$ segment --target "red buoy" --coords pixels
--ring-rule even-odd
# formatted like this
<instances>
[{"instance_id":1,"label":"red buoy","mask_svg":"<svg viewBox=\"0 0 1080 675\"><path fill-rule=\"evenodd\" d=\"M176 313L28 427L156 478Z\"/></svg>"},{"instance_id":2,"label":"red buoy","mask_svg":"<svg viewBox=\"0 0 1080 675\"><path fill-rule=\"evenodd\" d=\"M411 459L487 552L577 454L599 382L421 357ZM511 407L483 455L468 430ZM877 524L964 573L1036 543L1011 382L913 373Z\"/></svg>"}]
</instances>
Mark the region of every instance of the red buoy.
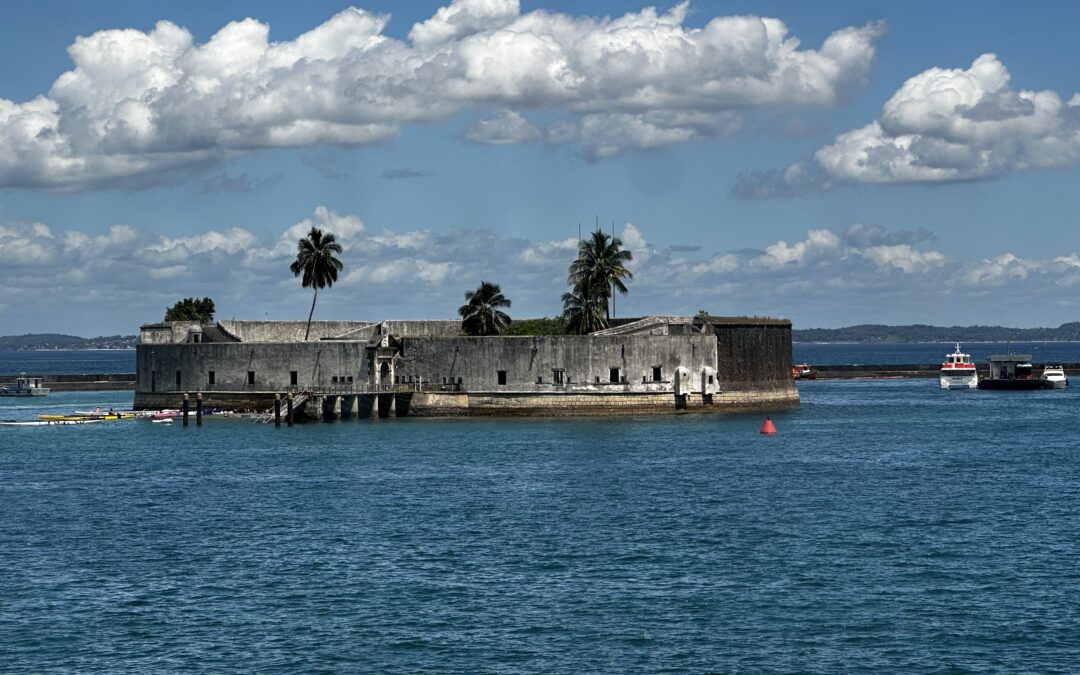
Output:
<instances>
[{"instance_id":1,"label":"red buoy","mask_svg":"<svg viewBox=\"0 0 1080 675\"><path fill-rule=\"evenodd\" d=\"M766 417L766 419L759 433L769 435L778 433L770 417Z\"/></svg>"}]
</instances>

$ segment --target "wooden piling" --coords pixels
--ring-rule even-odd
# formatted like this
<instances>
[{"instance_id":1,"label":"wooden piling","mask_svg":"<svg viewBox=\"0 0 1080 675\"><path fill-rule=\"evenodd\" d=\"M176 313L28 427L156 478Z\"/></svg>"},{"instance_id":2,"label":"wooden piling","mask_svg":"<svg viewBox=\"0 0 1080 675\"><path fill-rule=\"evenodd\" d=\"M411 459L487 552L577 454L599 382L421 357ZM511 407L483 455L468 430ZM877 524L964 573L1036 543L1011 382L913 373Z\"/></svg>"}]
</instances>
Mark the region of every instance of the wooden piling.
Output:
<instances>
[{"instance_id":1,"label":"wooden piling","mask_svg":"<svg viewBox=\"0 0 1080 675\"><path fill-rule=\"evenodd\" d=\"M183 427L189 426L189 395L184 392L182 400L182 423Z\"/></svg>"},{"instance_id":2,"label":"wooden piling","mask_svg":"<svg viewBox=\"0 0 1080 675\"><path fill-rule=\"evenodd\" d=\"M275 427L280 427L281 423L281 394L275 394L274 409L274 419Z\"/></svg>"},{"instance_id":3,"label":"wooden piling","mask_svg":"<svg viewBox=\"0 0 1080 675\"><path fill-rule=\"evenodd\" d=\"M287 397L287 414L286 419L288 427L292 427L294 421L293 398L293 394L289 393Z\"/></svg>"},{"instance_id":4,"label":"wooden piling","mask_svg":"<svg viewBox=\"0 0 1080 675\"><path fill-rule=\"evenodd\" d=\"M198 392L196 395L196 425L200 427L202 426L203 418L203 400L202 393Z\"/></svg>"}]
</instances>

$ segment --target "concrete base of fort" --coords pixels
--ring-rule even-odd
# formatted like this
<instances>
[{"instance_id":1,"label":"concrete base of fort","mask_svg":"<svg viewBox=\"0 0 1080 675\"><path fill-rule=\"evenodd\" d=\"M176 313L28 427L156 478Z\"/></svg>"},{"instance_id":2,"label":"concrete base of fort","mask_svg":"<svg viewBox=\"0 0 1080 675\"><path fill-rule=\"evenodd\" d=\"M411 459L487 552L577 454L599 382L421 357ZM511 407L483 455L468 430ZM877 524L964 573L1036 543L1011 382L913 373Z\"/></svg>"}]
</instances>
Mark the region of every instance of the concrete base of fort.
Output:
<instances>
[{"instance_id":1,"label":"concrete base of fort","mask_svg":"<svg viewBox=\"0 0 1080 675\"><path fill-rule=\"evenodd\" d=\"M516 416L613 416L647 414L725 413L759 409L779 409L799 405L798 391L792 386L738 391L722 391L711 395L695 393L679 396L669 393L600 393L548 394L501 392L399 392L311 396L296 407L293 413L300 419L316 420L347 418L407 417ZM204 408L265 412L272 410L275 398L274 393L238 392L208 392L202 394ZM180 408L183 395L137 393L134 405L136 409ZM196 392L189 393L189 408L194 411ZM285 414L287 403L283 397L281 411Z\"/></svg>"}]
</instances>

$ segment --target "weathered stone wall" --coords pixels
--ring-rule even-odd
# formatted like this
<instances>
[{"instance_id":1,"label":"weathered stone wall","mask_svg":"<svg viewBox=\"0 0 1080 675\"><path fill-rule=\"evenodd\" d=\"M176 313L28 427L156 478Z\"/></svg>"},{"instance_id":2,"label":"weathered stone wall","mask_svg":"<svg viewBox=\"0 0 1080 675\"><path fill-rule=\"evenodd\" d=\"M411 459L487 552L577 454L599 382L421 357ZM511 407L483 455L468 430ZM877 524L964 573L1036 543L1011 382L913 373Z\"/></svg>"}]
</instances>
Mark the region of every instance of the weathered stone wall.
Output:
<instances>
[{"instance_id":1,"label":"weathered stone wall","mask_svg":"<svg viewBox=\"0 0 1080 675\"><path fill-rule=\"evenodd\" d=\"M753 322L716 324L712 326L717 344L717 373L723 390L741 390L767 388L776 388L797 393L791 374L791 322L774 320L769 322Z\"/></svg>"},{"instance_id":2,"label":"weathered stone wall","mask_svg":"<svg viewBox=\"0 0 1080 675\"><path fill-rule=\"evenodd\" d=\"M197 321L171 321L144 325L140 327L139 344L169 344L186 342L191 331L201 331L201 323Z\"/></svg>"},{"instance_id":3,"label":"weathered stone wall","mask_svg":"<svg viewBox=\"0 0 1080 675\"><path fill-rule=\"evenodd\" d=\"M143 394L173 394L188 392L233 392L255 394L269 392L284 392L292 388L307 389L311 388L330 389L353 378L353 383L367 382L369 377L365 343L324 341L291 343L215 343L159 345L138 345L136 353L136 407L150 407L150 398ZM291 384L291 371L297 371L297 384ZM254 372L254 384L248 382L248 371ZM214 371L214 384L209 381L209 372ZM175 379L180 372L180 383Z\"/></svg>"},{"instance_id":4,"label":"weathered stone wall","mask_svg":"<svg viewBox=\"0 0 1080 675\"><path fill-rule=\"evenodd\" d=\"M696 374L715 364L717 339L710 335L675 336L628 335L607 337L589 336L408 338L401 339L402 355L396 360L395 375L396 381L457 385L470 392L552 392L585 385L603 390L610 388L620 391L636 389L646 390L653 386L653 367L659 367L662 381L669 387L677 367L683 366ZM564 384L555 384L553 370L563 370ZM610 383L611 369L619 369L620 383ZM499 384L498 374L501 370L507 374L505 384Z\"/></svg>"},{"instance_id":5,"label":"weathered stone wall","mask_svg":"<svg viewBox=\"0 0 1080 675\"><path fill-rule=\"evenodd\" d=\"M220 320L218 325L243 342L303 342L307 325L307 321L254 321ZM308 340L312 341L335 337L371 325L370 322L356 321L312 321Z\"/></svg>"},{"instance_id":6,"label":"weathered stone wall","mask_svg":"<svg viewBox=\"0 0 1080 675\"><path fill-rule=\"evenodd\" d=\"M707 332L686 335L649 335L498 337L400 337L400 352L393 360L393 377L382 382L398 389L391 396L398 415L598 414L780 407L798 403L798 392L790 376L791 332L789 321L748 321L711 325ZM268 406L275 392L312 389L326 395L340 390L361 390L372 380L366 339L299 342L145 343L138 345L135 407L175 407L183 392L203 392L206 405L245 408ZM416 322L421 328L402 325L401 330L421 330L423 324L446 327L453 322ZM617 369L618 382L611 382L611 369ZM716 386L707 384L715 369ZM555 370L562 372L562 382L556 382ZM499 371L505 373L505 383L499 384ZM659 380L654 380L654 368L659 368ZM290 372L298 373L294 385Z\"/></svg>"},{"instance_id":7,"label":"weathered stone wall","mask_svg":"<svg viewBox=\"0 0 1080 675\"><path fill-rule=\"evenodd\" d=\"M418 337L454 337L462 335L461 320L386 320L381 323L379 333L383 335Z\"/></svg>"}]
</instances>

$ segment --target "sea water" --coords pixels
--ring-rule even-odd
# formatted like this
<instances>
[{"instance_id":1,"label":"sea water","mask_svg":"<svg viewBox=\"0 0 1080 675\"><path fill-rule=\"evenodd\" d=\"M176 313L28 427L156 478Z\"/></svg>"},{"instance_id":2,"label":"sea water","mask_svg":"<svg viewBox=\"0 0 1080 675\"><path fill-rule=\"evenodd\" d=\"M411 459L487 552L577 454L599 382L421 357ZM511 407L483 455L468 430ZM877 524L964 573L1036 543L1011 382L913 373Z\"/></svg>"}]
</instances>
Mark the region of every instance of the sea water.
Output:
<instances>
[{"instance_id":1,"label":"sea water","mask_svg":"<svg viewBox=\"0 0 1080 675\"><path fill-rule=\"evenodd\" d=\"M771 414L780 433L761 436L762 413L593 419L394 419L313 423L287 428L209 417L202 427L120 421L73 427L0 428L0 672L546 672L1075 672L1080 655L1080 389L1022 392L941 391L934 379L800 382L801 407ZM41 400L0 399L0 418L131 403L131 392L58 393Z\"/></svg>"}]
</instances>

